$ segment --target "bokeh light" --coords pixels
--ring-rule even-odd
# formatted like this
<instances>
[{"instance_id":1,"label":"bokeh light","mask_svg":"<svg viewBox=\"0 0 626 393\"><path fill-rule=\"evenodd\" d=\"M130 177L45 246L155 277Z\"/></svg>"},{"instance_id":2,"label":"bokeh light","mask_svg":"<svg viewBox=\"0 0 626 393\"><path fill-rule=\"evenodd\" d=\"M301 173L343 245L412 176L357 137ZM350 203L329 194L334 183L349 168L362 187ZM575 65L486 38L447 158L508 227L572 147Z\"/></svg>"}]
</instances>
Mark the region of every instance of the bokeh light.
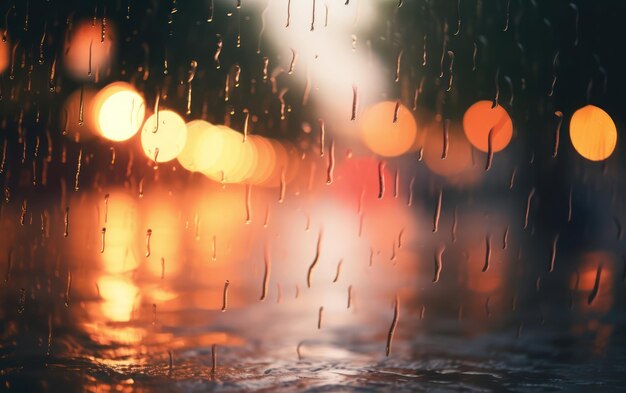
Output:
<instances>
[{"instance_id":1,"label":"bokeh light","mask_svg":"<svg viewBox=\"0 0 626 393\"><path fill-rule=\"evenodd\" d=\"M184 169L194 172L198 172L208 168L216 162L218 158L223 145L223 141L222 136L215 126L203 120L192 120L186 124L187 130L187 137L185 145L183 149L176 158Z\"/></svg>"},{"instance_id":2,"label":"bokeh light","mask_svg":"<svg viewBox=\"0 0 626 393\"><path fill-rule=\"evenodd\" d=\"M447 151L443 159L444 145L443 122L439 121L430 125L427 130L423 150L423 159L430 170L436 174L449 177L461 174L470 167L472 160L472 148L461 131L459 123L450 123L448 126L448 132Z\"/></svg>"},{"instance_id":3,"label":"bokeh light","mask_svg":"<svg viewBox=\"0 0 626 393\"><path fill-rule=\"evenodd\" d=\"M10 44L7 38L6 43L4 40L0 40L0 74L4 72L7 68L9 64L10 58ZM1 29L0 30L0 36L4 36L5 32L5 30Z\"/></svg>"},{"instance_id":4,"label":"bokeh light","mask_svg":"<svg viewBox=\"0 0 626 393\"><path fill-rule=\"evenodd\" d=\"M364 112L359 121L359 125L363 141L370 150L382 156L389 157L393 157L401 155L407 152L411 147L416 137L417 131L417 127L416 122L410 110L400 103L396 114L396 103L388 101L373 105Z\"/></svg>"},{"instance_id":5,"label":"bokeh light","mask_svg":"<svg viewBox=\"0 0 626 393\"><path fill-rule=\"evenodd\" d=\"M570 137L573 146L578 153L585 158L592 161L599 161L608 158L614 150L617 142L617 132L615 124L612 119L605 111L598 107L592 105L588 105L575 112L570 121Z\"/></svg>"},{"instance_id":6,"label":"bokeh light","mask_svg":"<svg viewBox=\"0 0 626 393\"><path fill-rule=\"evenodd\" d=\"M97 135L96 122L94 115L94 107L96 91L90 88L83 88L75 91L70 94L65 101L59 116L59 120L62 134L77 141L91 138Z\"/></svg>"},{"instance_id":7,"label":"bokeh light","mask_svg":"<svg viewBox=\"0 0 626 393\"><path fill-rule=\"evenodd\" d=\"M69 32L69 40L64 51L64 66L68 73L74 78L78 80L83 80L96 79L96 75L102 74L110 64L115 48L115 29L110 22L109 22L104 30L100 23L95 24L90 20L84 20L74 24Z\"/></svg>"},{"instance_id":8,"label":"bokeh light","mask_svg":"<svg viewBox=\"0 0 626 393\"><path fill-rule=\"evenodd\" d=\"M94 105L97 131L105 138L114 141L123 141L128 139L135 135L143 123L145 116L145 103L143 98L131 85L121 82L116 82L105 87L96 95Z\"/></svg>"},{"instance_id":9,"label":"bokeh light","mask_svg":"<svg viewBox=\"0 0 626 393\"><path fill-rule=\"evenodd\" d=\"M489 151L489 135L492 131L492 152L497 152L502 150L508 146L513 134L513 128L511 119L507 112L502 106L498 105L492 108L493 105L491 101L483 100L477 102L468 108L463 117L463 127L467 138L474 147L484 152Z\"/></svg>"},{"instance_id":10,"label":"bokeh light","mask_svg":"<svg viewBox=\"0 0 626 393\"><path fill-rule=\"evenodd\" d=\"M97 281L100 294L103 300L101 310L104 315L112 321L119 322L125 322L131 320L131 315L139 294L139 290L129 279L117 276L104 276Z\"/></svg>"},{"instance_id":11,"label":"bokeh light","mask_svg":"<svg viewBox=\"0 0 626 393\"><path fill-rule=\"evenodd\" d=\"M187 137L187 131L185 122L177 113L169 110L163 110L150 116L146 121L143 127L141 135L141 140L143 149L148 158L160 163L170 161L177 157L182 151L185 145Z\"/></svg>"}]
</instances>

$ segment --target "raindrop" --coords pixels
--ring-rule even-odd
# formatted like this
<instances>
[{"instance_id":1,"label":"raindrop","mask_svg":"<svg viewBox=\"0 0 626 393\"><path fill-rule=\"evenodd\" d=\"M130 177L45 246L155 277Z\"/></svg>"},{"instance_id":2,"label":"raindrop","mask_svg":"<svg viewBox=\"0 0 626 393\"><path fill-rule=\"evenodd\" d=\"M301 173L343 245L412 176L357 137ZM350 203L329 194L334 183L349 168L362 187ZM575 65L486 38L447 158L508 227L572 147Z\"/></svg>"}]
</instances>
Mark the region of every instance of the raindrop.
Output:
<instances>
[{"instance_id":1,"label":"raindrop","mask_svg":"<svg viewBox=\"0 0 626 393\"><path fill-rule=\"evenodd\" d=\"M445 56L447 52L448 34L448 25L447 21L444 21L443 32L443 42L442 53L440 61L440 73L439 78L442 78L444 74L443 67Z\"/></svg>"},{"instance_id":2,"label":"raindrop","mask_svg":"<svg viewBox=\"0 0 626 393\"><path fill-rule=\"evenodd\" d=\"M230 284L229 280L226 280L224 285L223 294L223 298L222 307L221 311L224 312L227 310L228 300L228 288Z\"/></svg>"},{"instance_id":3,"label":"raindrop","mask_svg":"<svg viewBox=\"0 0 626 393\"><path fill-rule=\"evenodd\" d=\"M438 231L440 216L441 215L442 201L443 190L441 189L440 189L435 210L433 222L433 233L435 233Z\"/></svg>"},{"instance_id":4,"label":"raindrop","mask_svg":"<svg viewBox=\"0 0 626 393\"><path fill-rule=\"evenodd\" d=\"M473 44L473 48L472 63L473 61L472 71L475 71L476 69L476 60L478 49L477 43L474 40Z\"/></svg>"},{"instance_id":5,"label":"raindrop","mask_svg":"<svg viewBox=\"0 0 626 393\"><path fill-rule=\"evenodd\" d=\"M7 139L5 139L3 145L3 154L2 159L0 162L0 174L2 174L4 172L5 162L6 164L7 146Z\"/></svg>"},{"instance_id":6,"label":"raindrop","mask_svg":"<svg viewBox=\"0 0 626 393\"><path fill-rule=\"evenodd\" d=\"M322 157L324 156L325 144L325 125L324 120L320 118L318 121L320 131L319 138L319 148L320 156Z\"/></svg>"},{"instance_id":7,"label":"raindrop","mask_svg":"<svg viewBox=\"0 0 626 393\"><path fill-rule=\"evenodd\" d=\"M304 343L303 342L299 342L297 345L296 352L297 352L298 360L300 360L302 359L301 352L301 348Z\"/></svg>"},{"instance_id":8,"label":"raindrop","mask_svg":"<svg viewBox=\"0 0 626 393\"><path fill-rule=\"evenodd\" d=\"M68 271L67 276L66 286L65 293L65 307L69 307L70 305L70 296L72 280L72 276L71 271Z\"/></svg>"},{"instance_id":9,"label":"raindrop","mask_svg":"<svg viewBox=\"0 0 626 393\"><path fill-rule=\"evenodd\" d=\"M320 229L316 245L316 251L315 256L313 261L309 267L307 274L307 287L311 289L311 282L312 274L316 266L319 261L321 248L321 244L323 236L323 231L324 230Z\"/></svg>"},{"instance_id":10,"label":"raindrop","mask_svg":"<svg viewBox=\"0 0 626 393\"><path fill-rule=\"evenodd\" d=\"M348 290L347 308L348 309L350 308L352 304L353 292L353 286L351 285L349 285Z\"/></svg>"},{"instance_id":11,"label":"raindrop","mask_svg":"<svg viewBox=\"0 0 626 393\"><path fill-rule=\"evenodd\" d=\"M352 105L351 120L356 120L357 115L358 97L358 89L357 87L353 85L352 88L353 94Z\"/></svg>"},{"instance_id":12,"label":"raindrop","mask_svg":"<svg viewBox=\"0 0 626 393\"><path fill-rule=\"evenodd\" d=\"M251 198L252 188L251 184L246 184L245 195L246 220L246 224L251 224L252 212Z\"/></svg>"},{"instance_id":13,"label":"raindrop","mask_svg":"<svg viewBox=\"0 0 626 393\"><path fill-rule=\"evenodd\" d=\"M491 167L493 159L493 146L494 128L491 128L488 135L488 141L487 158L485 167L485 171L489 171Z\"/></svg>"},{"instance_id":14,"label":"raindrop","mask_svg":"<svg viewBox=\"0 0 626 393\"><path fill-rule=\"evenodd\" d=\"M399 194L399 189L400 175L399 168L396 168L394 179L394 198L398 198Z\"/></svg>"},{"instance_id":15,"label":"raindrop","mask_svg":"<svg viewBox=\"0 0 626 393\"><path fill-rule=\"evenodd\" d=\"M563 119L563 113L560 111L555 111L554 113L556 117L557 115L558 121L557 126L555 131L554 140L554 144L552 156L553 158L557 158L560 140L560 131Z\"/></svg>"},{"instance_id":16,"label":"raindrop","mask_svg":"<svg viewBox=\"0 0 626 393\"><path fill-rule=\"evenodd\" d=\"M386 163L384 160L380 160L378 166L378 180L379 186L378 199L382 199L384 197L385 189L385 177L384 170L385 172Z\"/></svg>"},{"instance_id":17,"label":"raindrop","mask_svg":"<svg viewBox=\"0 0 626 393\"><path fill-rule=\"evenodd\" d=\"M486 251L485 252L485 260L484 265L482 269L482 272L486 272L488 269L490 264L491 256L491 237L488 233L485 238Z\"/></svg>"},{"instance_id":18,"label":"raindrop","mask_svg":"<svg viewBox=\"0 0 626 393\"><path fill-rule=\"evenodd\" d=\"M248 109L244 107L243 112L245 116L243 134L243 141L244 143L247 141L247 137L249 133L249 123L250 113Z\"/></svg>"},{"instance_id":19,"label":"raindrop","mask_svg":"<svg viewBox=\"0 0 626 393\"><path fill-rule=\"evenodd\" d=\"M399 298L397 294L396 295L394 305L394 312L392 322L387 336L386 351L386 356L389 356L391 351L391 347L398 321L399 315Z\"/></svg>"},{"instance_id":20,"label":"raindrop","mask_svg":"<svg viewBox=\"0 0 626 393\"><path fill-rule=\"evenodd\" d=\"M269 246L267 243L265 247L264 258L265 269L264 273L262 287L262 293L260 299L262 301L266 299L268 288L271 270L271 263L269 251Z\"/></svg>"},{"instance_id":21,"label":"raindrop","mask_svg":"<svg viewBox=\"0 0 626 393\"><path fill-rule=\"evenodd\" d=\"M427 35L424 35L423 40L423 57L422 66L424 66L425 67L427 63Z\"/></svg>"},{"instance_id":22,"label":"raindrop","mask_svg":"<svg viewBox=\"0 0 626 393\"><path fill-rule=\"evenodd\" d=\"M213 58L216 64L216 69L220 69L221 66L219 58L222 50L223 44L223 42L220 34L216 34L217 42L217 48Z\"/></svg>"},{"instance_id":23,"label":"raindrop","mask_svg":"<svg viewBox=\"0 0 626 393\"><path fill-rule=\"evenodd\" d=\"M269 61L268 57L264 57L263 60L263 71L262 69L263 76L263 80L266 81L268 77L268 69Z\"/></svg>"},{"instance_id":24,"label":"raindrop","mask_svg":"<svg viewBox=\"0 0 626 393\"><path fill-rule=\"evenodd\" d=\"M454 244L456 241L456 234L458 223L458 205L455 205L455 207L453 213L453 220L451 228L451 239Z\"/></svg>"},{"instance_id":25,"label":"raindrop","mask_svg":"<svg viewBox=\"0 0 626 393\"><path fill-rule=\"evenodd\" d=\"M509 184L509 188L510 190L513 188L515 180L517 169L517 167L515 166L512 171L510 178Z\"/></svg>"},{"instance_id":26,"label":"raindrop","mask_svg":"<svg viewBox=\"0 0 626 393\"><path fill-rule=\"evenodd\" d=\"M296 51L292 48L291 47L292 57L288 72L289 75L292 75L294 71L297 60L297 55Z\"/></svg>"},{"instance_id":27,"label":"raindrop","mask_svg":"<svg viewBox=\"0 0 626 393\"><path fill-rule=\"evenodd\" d=\"M169 360L168 365L168 376L171 376L173 372L173 355L172 351L168 350L168 356Z\"/></svg>"},{"instance_id":28,"label":"raindrop","mask_svg":"<svg viewBox=\"0 0 626 393\"><path fill-rule=\"evenodd\" d=\"M499 84L499 80L500 68L498 67L495 74L495 94L492 105L492 109L498 106L498 102L500 91Z\"/></svg>"},{"instance_id":29,"label":"raindrop","mask_svg":"<svg viewBox=\"0 0 626 393\"><path fill-rule=\"evenodd\" d=\"M214 0L210 0L209 9L209 14L207 18L207 22L210 23L213 21L214 7Z\"/></svg>"},{"instance_id":30,"label":"raindrop","mask_svg":"<svg viewBox=\"0 0 626 393\"><path fill-rule=\"evenodd\" d=\"M84 122L84 98L83 100L84 92L84 88L85 87L81 86L79 104L79 113L78 124L79 126L83 126Z\"/></svg>"},{"instance_id":31,"label":"raindrop","mask_svg":"<svg viewBox=\"0 0 626 393\"><path fill-rule=\"evenodd\" d=\"M67 238L69 234L69 207L67 207L65 208L64 221L64 237L66 237Z\"/></svg>"},{"instance_id":32,"label":"raindrop","mask_svg":"<svg viewBox=\"0 0 626 393\"><path fill-rule=\"evenodd\" d=\"M91 40L90 43L89 47L88 64L88 68L87 75L90 76L91 76L92 72L92 50L93 40Z\"/></svg>"},{"instance_id":33,"label":"raindrop","mask_svg":"<svg viewBox=\"0 0 626 393\"><path fill-rule=\"evenodd\" d=\"M559 234L557 233L554 238L553 241L550 259L550 263L548 271L551 272L554 270L555 263L557 251L557 245L559 238Z\"/></svg>"},{"instance_id":34,"label":"raindrop","mask_svg":"<svg viewBox=\"0 0 626 393\"><path fill-rule=\"evenodd\" d=\"M146 251L145 255L146 257L150 257L151 253L150 245L150 241L152 234L152 229L147 229L146 236Z\"/></svg>"},{"instance_id":35,"label":"raindrop","mask_svg":"<svg viewBox=\"0 0 626 393\"><path fill-rule=\"evenodd\" d=\"M439 244L435 251L435 259L434 257L435 267L434 272L433 283L437 283L439 281L440 275L442 268L442 256L446 248L444 244Z\"/></svg>"},{"instance_id":36,"label":"raindrop","mask_svg":"<svg viewBox=\"0 0 626 393\"><path fill-rule=\"evenodd\" d=\"M536 190L534 186L530 191L527 200L527 204L526 208L524 225L523 229L525 229L528 227L529 217L532 201Z\"/></svg>"},{"instance_id":37,"label":"raindrop","mask_svg":"<svg viewBox=\"0 0 626 393\"><path fill-rule=\"evenodd\" d=\"M446 91L451 91L453 83L453 67L455 56L453 51L449 51L447 52L449 59L450 57L449 74L449 80L448 87Z\"/></svg>"},{"instance_id":38,"label":"raindrop","mask_svg":"<svg viewBox=\"0 0 626 393\"><path fill-rule=\"evenodd\" d=\"M319 309L318 314L318 318L317 329L320 330L322 326L323 316L323 312L324 308L322 305Z\"/></svg>"},{"instance_id":39,"label":"raindrop","mask_svg":"<svg viewBox=\"0 0 626 393\"><path fill-rule=\"evenodd\" d=\"M265 217L263 225L264 228L267 228L269 223L270 213L270 207L268 203L266 207Z\"/></svg>"},{"instance_id":40,"label":"raindrop","mask_svg":"<svg viewBox=\"0 0 626 393\"><path fill-rule=\"evenodd\" d=\"M413 176L410 181L409 186L409 194L407 204L407 206L411 207L413 203L413 191L416 178L417 177Z\"/></svg>"},{"instance_id":41,"label":"raindrop","mask_svg":"<svg viewBox=\"0 0 626 393\"><path fill-rule=\"evenodd\" d=\"M40 41L39 52L39 58L38 60L39 64L43 64L44 62L44 49L43 49L45 41L46 35L46 23L44 23L44 27L42 37Z\"/></svg>"},{"instance_id":42,"label":"raindrop","mask_svg":"<svg viewBox=\"0 0 626 393\"><path fill-rule=\"evenodd\" d=\"M216 374L217 364L217 359L216 344L212 344L211 350L212 358L212 363L211 374L214 375Z\"/></svg>"},{"instance_id":43,"label":"raindrop","mask_svg":"<svg viewBox=\"0 0 626 393\"><path fill-rule=\"evenodd\" d=\"M27 199L23 200L21 208L20 223L21 226L24 226L27 213Z\"/></svg>"},{"instance_id":44,"label":"raindrop","mask_svg":"<svg viewBox=\"0 0 626 393\"><path fill-rule=\"evenodd\" d=\"M400 78L401 65L401 61L403 53L403 48L398 54L396 62L395 79L395 83L399 82Z\"/></svg>"},{"instance_id":45,"label":"raindrop","mask_svg":"<svg viewBox=\"0 0 626 393\"><path fill-rule=\"evenodd\" d=\"M505 229L503 237L503 244L502 249L505 250L507 249L508 238L509 234L509 227L508 225Z\"/></svg>"},{"instance_id":46,"label":"raindrop","mask_svg":"<svg viewBox=\"0 0 626 393\"><path fill-rule=\"evenodd\" d=\"M393 118L392 122L396 124L399 118L400 102L399 100L398 100L397 99L395 105L394 109Z\"/></svg>"},{"instance_id":47,"label":"raindrop","mask_svg":"<svg viewBox=\"0 0 626 393\"><path fill-rule=\"evenodd\" d=\"M329 149L328 163L327 172L327 178L326 183L329 185L333 183L333 175L335 164L335 145L334 138L331 142ZM284 175L281 179L281 182L284 178ZM284 168L283 170L283 175L284 173Z\"/></svg>"},{"instance_id":48,"label":"raindrop","mask_svg":"<svg viewBox=\"0 0 626 393\"><path fill-rule=\"evenodd\" d=\"M508 31L509 26L510 14L510 0L507 0L506 7L506 18L505 25L503 29L504 32Z\"/></svg>"},{"instance_id":49,"label":"raindrop","mask_svg":"<svg viewBox=\"0 0 626 393\"><path fill-rule=\"evenodd\" d=\"M343 258L341 258L338 263L337 265L336 274L333 280L333 283L336 283L338 280L340 276L341 269L343 262Z\"/></svg>"},{"instance_id":50,"label":"raindrop","mask_svg":"<svg viewBox=\"0 0 626 393\"><path fill-rule=\"evenodd\" d=\"M600 287L600 283L603 266L602 264L599 264L597 268L596 275L593 288L590 293L586 302L590 305L591 305L597 296L599 292Z\"/></svg>"},{"instance_id":51,"label":"raindrop","mask_svg":"<svg viewBox=\"0 0 626 393\"><path fill-rule=\"evenodd\" d=\"M106 231L106 227L102 227L101 232L101 246L100 253L104 253L105 247L105 241Z\"/></svg>"},{"instance_id":52,"label":"raindrop","mask_svg":"<svg viewBox=\"0 0 626 393\"><path fill-rule=\"evenodd\" d=\"M443 137L442 152L441 158L442 160L447 158L447 156L449 149L449 132L448 130L450 121L448 119L444 119L443 124L443 134L442 132Z\"/></svg>"}]
</instances>

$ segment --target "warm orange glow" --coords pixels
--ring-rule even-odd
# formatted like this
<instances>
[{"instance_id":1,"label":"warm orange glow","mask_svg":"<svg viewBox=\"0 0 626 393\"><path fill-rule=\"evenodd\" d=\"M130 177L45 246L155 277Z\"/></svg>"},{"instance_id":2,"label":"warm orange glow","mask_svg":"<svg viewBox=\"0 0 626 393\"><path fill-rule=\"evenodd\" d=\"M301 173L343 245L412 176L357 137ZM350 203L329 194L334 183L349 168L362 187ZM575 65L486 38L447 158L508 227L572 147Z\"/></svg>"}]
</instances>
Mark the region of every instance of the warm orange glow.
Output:
<instances>
[{"instance_id":1,"label":"warm orange glow","mask_svg":"<svg viewBox=\"0 0 626 393\"><path fill-rule=\"evenodd\" d=\"M254 139L249 139L244 142L242 134L224 126L213 126L213 129L208 132L203 133L197 146L194 153L195 160L200 163L198 166L203 173L210 178L216 181L228 183L239 183L248 181L248 179L254 176L257 169L258 161L257 147Z\"/></svg>"},{"instance_id":2,"label":"warm orange glow","mask_svg":"<svg viewBox=\"0 0 626 393\"><path fill-rule=\"evenodd\" d=\"M110 194L106 207L102 206L102 212L106 209L107 220L105 224L104 217L101 217L100 227L106 227L105 238L105 246L102 253L103 269L106 273L117 274L131 271L138 266L138 252L136 249L137 231L138 233L137 222L138 217L136 203L128 194L120 192Z\"/></svg>"},{"instance_id":3,"label":"warm orange glow","mask_svg":"<svg viewBox=\"0 0 626 393\"><path fill-rule=\"evenodd\" d=\"M133 309L139 293L138 288L130 281L124 278L113 276L104 276L98 280L98 286L100 291L100 295L103 300L101 307L102 313L110 320L118 322L125 322L130 320Z\"/></svg>"},{"instance_id":4,"label":"warm orange glow","mask_svg":"<svg viewBox=\"0 0 626 393\"><path fill-rule=\"evenodd\" d=\"M180 239L179 235L183 227L178 215L178 210L180 206L177 199L171 198L164 198L163 196L145 195L143 203L147 206L146 213L142 218L142 226L140 242L136 244L143 257L144 262L144 266L151 275L155 278L160 278L163 272L169 278L174 276L180 271L182 263L181 258ZM145 248L146 240L145 232L148 228L152 230L150 241L150 256L146 256ZM152 213L158 211L158 215Z\"/></svg>"},{"instance_id":5,"label":"warm orange glow","mask_svg":"<svg viewBox=\"0 0 626 393\"><path fill-rule=\"evenodd\" d=\"M435 173L444 176L453 176L458 175L468 169L471 164L471 146L460 130L459 124L451 123L448 128L448 144L447 154L442 159L444 146L443 125L441 121L434 123L428 128L423 150L423 159L430 170Z\"/></svg>"},{"instance_id":6,"label":"warm orange glow","mask_svg":"<svg viewBox=\"0 0 626 393\"><path fill-rule=\"evenodd\" d=\"M121 82L117 82L104 87L96 96L94 106L96 122L96 126L100 134L107 139L115 141L123 141L128 139L135 135L143 123L145 116L145 103L143 98L131 85Z\"/></svg>"},{"instance_id":7,"label":"warm orange glow","mask_svg":"<svg viewBox=\"0 0 626 393\"><path fill-rule=\"evenodd\" d=\"M5 71L9 64L10 58L10 44L8 38L5 42L1 40L0 41L0 74ZM0 29L0 36L4 36L5 30Z\"/></svg>"},{"instance_id":8,"label":"warm orange glow","mask_svg":"<svg viewBox=\"0 0 626 393\"><path fill-rule=\"evenodd\" d=\"M492 131L492 151L497 152L504 149L509 143L513 134L512 120L504 108L498 105L493 109L491 101L484 100L477 102L468 108L463 117L463 127L467 138L473 146L482 151L487 152L489 148L489 135Z\"/></svg>"},{"instance_id":9,"label":"warm orange glow","mask_svg":"<svg viewBox=\"0 0 626 393\"><path fill-rule=\"evenodd\" d=\"M613 292L614 266L617 259L615 255L609 252L601 251L596 251L583 254L580 266L578 269L580 275L578 285L576 288L577 277L576 273L572 274L570 281L570 288L578 291L579 300L584 306L583 310L589 306L595 312L604 313L609 311L613 303ZM598 292L594 300L590 306L588 303L588 298L595 285L597 273L597 269L600 264L603 266L599 283Z\"/></svg>"},{"instance_id":10,"label":"warm orange glow","mask_svg":"<svg viewBox=\"0 0 626 393\"><path fill-rule=\"evenodd\" d=\"M216 126L214 131L218 135L210 135L211 140L215 140L219 137L222 143L216 155L207 159L212 163L209 165L202 165L202 172L210 178L217 181L232 182L239 182L241 175L237 170L242 153L242 139L241 135L227 127L223 126ZM214 142L208 142L208 138L202 141L202 150L196 150L196 156L206 155L207 151L204 149L211 148L209 144L213 145L212 149L215 150Z\"/></svg>"},{"instance_id":11,"label":"warm orange glow","mask_svg":"<svg viewBox=\"0 0 626 393\"><path fill-rule=\"evenodd\" d=\"M586 159L594 161L604 160L610 156L614 150L617 142L617 133L615 124L609 115L602 109L592 105L588 105L575 112L570 121L570 136L572 144L577 152Z\"/></svg>"},{"instance_id":12,"label":"warm orange glow","mask_svg":"<svg viewBox=\"0 0 626 393\"><path fill-rule=\"evenodd\" d=\"M248 182L252 184L264 184L272 176L276 161L276 155L272 146L268 139L257 135L248 136L248 142L254 145L257 157L255 166L248 179Z\"/></svg>"},{"instance_id":13,"label":"warm orange glow","mask_svg":"<svg viewBox=\"0 0 626 393\"><path fill-rule=\"evenodd\" d=\"M387 101L379 103L372 106L367 109L360 118L359 125L363 141L370 150L382 156L391 157L398 156L408 151L411 147L416 137L417 129L416 122L410 110L400 103L396 121L394 122L396 103Z\"/></svg>"},{"instance_id":14,"label":"warm orange glow","mask_svg":"<svg viewBox=\"0 0 626 393\"><path fill-rule=\"evenodd\" d=\"M185 145L187 137L187 130L184 120L175 112L168 110L163 110L155 114L151 115L146 121L143 127L141 135L141 140L143 149L147 157L157 162L167 162L172 160L178 156L182 151Z\"/></svg>"},{"instance_id":15,"label":"warm orange glow","mask_svg":"<svg viewBox=\"0 0 626 393\"><path fill-rule=\"evenodd\" d=\"M272 168L272 172L270 176L261 184L268 187L276 187L280 186L281 182L281 178L284 170L286 174L286 172L289 167L289 156L287 151L281 142L277 140L273 139L266 139L271 145L274 152L274 164Z\"/></svg>"},{"instance_id":16,"label":"warm orange glow","mask_svg":"<svg viewBox=\"0 0 626 393\"><path fill-rule=\"evenodd\" d=\"M194 120L186 123L187 131L187 139L184 148L176 158L184 169L191 171L199 171L203 168L208 167L215 161L221 148L222 142L221 136L214 131L214 126L207 122L202 120Z\"/></svg>"},{"instance_id":17,"label":"warm orange glow","mask_svg":"<svg viewBox=\"0 0 626 393\"><path fill-rule=\"evenodd\" d=\"M485 242L482 238L478 243L474 243L467 251L468 255L466 269L466 287L473 292L483 294L494 294L503 289L505 282L506 272L505 267L508 266L505 262L505 256L504 252L497 242L501 239L492 238L491 256L489 266L486 272L482 271L485 263L486 253L486 246Z\"/></svg>"},{"instance_id":18,"label":"warm orange glow","mask_svg":"<svg viewBox=\"0 0 626 393\"><path fill-rule=\"evenodd\" d=\"M78 141L87 138L92 137L97 134L93 108L94 108L94 99L96 95L96 91L88 88L83 88L81 94L81 88L75 91L65 100L62 111L59 116L60 122L61 132L68 137Z\"/></svg>"},{"instance_id":19,"label":"warm orange glow","mask_svg":"<svg viewBox=\"0 0 626 393\"><path fill-rule=\"evenodd\" d=\"M108 67L111 61L114 50L114 42L115 38L114 29L108 20L104 36L102 34L102 27L100 23L95 23L91 20L86 20L76 23L69 32L69 40L64 51L64 65L67 71L76 79L83 80L95 78L95 74L102 73Z\"/></svg>"}]
</instances>

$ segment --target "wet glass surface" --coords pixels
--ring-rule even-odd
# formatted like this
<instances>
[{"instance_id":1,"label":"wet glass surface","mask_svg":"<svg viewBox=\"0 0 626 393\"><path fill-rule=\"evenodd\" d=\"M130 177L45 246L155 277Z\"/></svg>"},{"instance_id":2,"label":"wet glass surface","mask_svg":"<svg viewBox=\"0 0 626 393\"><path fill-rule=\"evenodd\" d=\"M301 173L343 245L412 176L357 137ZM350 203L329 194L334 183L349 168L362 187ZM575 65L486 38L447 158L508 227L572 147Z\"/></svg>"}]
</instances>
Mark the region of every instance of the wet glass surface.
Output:
<instances>
[{"instance_id":1,"label":"wet glass surface","mask_svg":"<svg viewBox=\"0 0 626 393\"><path fill-rule=\"evenodd\" d=\"M178 392L493 391L626 391L626 278L623 93L626 86L622 49L624 2L586 0L552 2L529 0L217 0L117 1L8 0L0 3L0 391Z\"/></svg>"}]
</instances>

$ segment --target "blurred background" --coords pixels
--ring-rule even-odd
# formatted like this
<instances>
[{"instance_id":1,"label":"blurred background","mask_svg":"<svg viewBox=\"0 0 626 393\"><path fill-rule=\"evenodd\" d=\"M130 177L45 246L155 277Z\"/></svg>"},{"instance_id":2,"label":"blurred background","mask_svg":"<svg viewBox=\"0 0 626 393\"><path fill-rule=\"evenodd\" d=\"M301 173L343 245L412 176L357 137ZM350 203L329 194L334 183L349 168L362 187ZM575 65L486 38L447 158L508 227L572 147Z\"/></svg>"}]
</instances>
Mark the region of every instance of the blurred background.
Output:
<instances>
[{"instance_id":1,"label":"blurred background","mask_svg":"<svg viewBox=\"0 0 626 393\"><path fill-rule=\"evenodd\" d=\"M425 391L584 391L599 388L618 391L624 370L625 281L622 129L624 125L622 26L626 3L616 1L452 0L224 0L110 1L10 0L0 3L0 245L0 389L8 391Z\"/></svg>"}]
</instances>

